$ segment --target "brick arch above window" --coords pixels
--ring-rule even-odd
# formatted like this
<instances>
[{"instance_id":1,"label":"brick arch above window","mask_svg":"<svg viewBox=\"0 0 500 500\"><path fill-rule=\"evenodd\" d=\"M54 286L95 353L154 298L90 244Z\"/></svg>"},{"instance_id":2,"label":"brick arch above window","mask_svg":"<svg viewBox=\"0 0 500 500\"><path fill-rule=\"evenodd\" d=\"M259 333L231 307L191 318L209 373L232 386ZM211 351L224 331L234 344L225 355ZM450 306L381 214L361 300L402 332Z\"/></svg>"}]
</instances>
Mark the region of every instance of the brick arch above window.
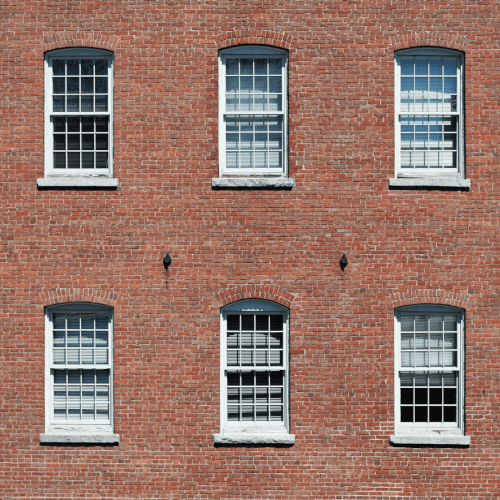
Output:
<instances>
[{"instance_id":1,"label":"brick arch above window","mask_svg":"<svg viewBox=\"0 0 500 500\"><path fill-rule=\"evenodd\" d=\"M64 32L45 36L41 40L42 48L44 52L57 49L78 47L79 48L90 48L110 50L114 52L120 43L120 39L116 36L93 32Z\"/></svg>"},{"instance_id":2,"label":"brick arch above window","mask_svg":"<svg viewBox=\"0 0 500 500\"><path fill-rule=\"evenodd\" d=\"M465 36L461 35L436 32L432 32L411 32L395 35L391 37L390 43L395 51L411 48L424 47L437 47L451 49L465 52L470 40Z\"/></svg>"},{"instance_id":3,"label":"brick arch above window","mask_svg":"<svg viewBox=\"0 0 500 500\"><path fill-rule=\"evenodd\" d=\"M118 293L100 289L78 288L59 288L47 291L40 293L40 301L44 307L66 303L93 303L115 307L118 299Z\"/></svg>"},{"instance_id":4,"label":"brick arch above window","mask_svg":"<svg viewBox=\"0 0 500 500\"><path fill-rule=\"evenodd\" d=\"M433 289L421 289L417 290L411 290L404 292L392 293L392 299L394 308L413 305L424 304L430 304L452 306L463 309L466 309L470 296L462 293L447 290Z\"/></svg>"},{"instance_id":5,"label":"brick arch above window","mask_svg":"<svg viewBox=\"0 0 500 500\"><path fill-rule=\"evenodd\" d=\"M220 307L224 307L228 304L238 301L248 299L258 299L272 301L288 308L290 308L295 298L295 296L275 286L265 285L261 286L257 285L243 285L223 290L216 294L216 299Z\"/></svg>"},{"instance_id":6,"label":"brick arch above window","mask_svg":"<svg viewBox=\"0 0 500 500\"><path fill-rule=\"evenodd\" d=\"M218 50L234 46L243 45L266 45L290 50L292 43L292 36L284 33L260 30L240 30L222 33L215 40Z\"/></svg>"}]
</instances>

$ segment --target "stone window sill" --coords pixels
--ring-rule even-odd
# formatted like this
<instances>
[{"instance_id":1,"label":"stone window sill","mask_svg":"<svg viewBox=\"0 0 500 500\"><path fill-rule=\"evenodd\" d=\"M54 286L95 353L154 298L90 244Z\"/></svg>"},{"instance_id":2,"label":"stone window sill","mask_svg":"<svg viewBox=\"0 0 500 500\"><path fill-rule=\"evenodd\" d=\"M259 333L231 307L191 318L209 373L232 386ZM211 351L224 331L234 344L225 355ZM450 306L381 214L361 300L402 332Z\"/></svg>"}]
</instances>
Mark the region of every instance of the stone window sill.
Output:
<instances>
[{"instance_id":1,"label":"stone window sill","mask_svg":"<svg viewBox=\"0 0 500 500\"><path fill-rule=\"evenodd\" d=\"M406 445L410 446L414 445L419 446L425 445L444 446L470 446L470 437L457 434L438 434L434 435L430 434L414 434L412 435L406 435L390 436L389 442L393 445Z\"/></svg>"},{"instance_id":2,"label":"stone window sill","mask_svg":"<svg viewBox=\"0 0 500 500\"><path fill-rule=\"evenodd\" d=\"M243 177L239 178L231 177L212 178L212 188L273 188L290 189L295 187L295 180L292 178L276 177Z\"/></svg>"},{"instance_id":3,"label":"stone window sill","mask_svg":"<svg viewBox=\"0 0 500 500\"><path fill-rule=\"evenodd\" d=\"M37 179L37 186L40 188L75 188L73 187L91 188L95 187L100 188L117 188L119 180L105 177L72 177L62 176L60 177L54 177Z\"/></svg>"},{"instance_id":4,"label":"stone window sill","mask_svg":"<svg viewBox=\"0 0 500 500\"><path fill-rule=\"evenodd\" d=\"M295 435L285 433L271 432L227 432L214 435L214 444L236 445L239 444L256 444L271 445L275 444L286 445L293 445L295 442Z\"/></svg>"},{"instance_id":5,"label":"stone window sill","mask_svg":"<svg viewBox=\"0 0 500 500\"><path fill-rule=\"evenodd\" d=\"M401 177L397 178L389 178L389 187L402 188L445 188L466 189L470 188L470 179L466 179L455 177L405 177L407 178Z\"/></svg>"},{"instance_id":6,"label":"stone window sill","mask_svg":"<svg viewBox=\"0 0 500 500\"><path fill-rule=\"evenodd\" d=\"M78 434L70 434L61 433L57 434L40 434L40 444L119 444L119 435L115 434L88 434L84 433Z\"/></svg>"}]
</instances>

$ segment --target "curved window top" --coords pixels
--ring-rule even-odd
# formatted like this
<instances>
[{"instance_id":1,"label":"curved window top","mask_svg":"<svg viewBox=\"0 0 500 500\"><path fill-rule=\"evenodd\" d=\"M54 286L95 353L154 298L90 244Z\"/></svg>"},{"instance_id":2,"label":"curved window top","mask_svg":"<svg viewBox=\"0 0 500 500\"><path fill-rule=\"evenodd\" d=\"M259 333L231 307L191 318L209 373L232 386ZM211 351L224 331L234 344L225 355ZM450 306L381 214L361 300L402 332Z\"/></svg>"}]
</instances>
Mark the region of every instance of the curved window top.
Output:
<instances>
[{"instance_id":1,"label":"curved window top","mask_svg":"<svg viewBox=\"0 0 500 500\"><path fill-rule=\"evenodd\" d=\"M69 302L47 306L46 309L48 311L57 312L58 310L62 310L67 311L71 309L82 311L94 311L98 310L107 311L113 311L113 307L101 304L93 303Z\"/></svg>"},{"instance_id":2,"label":"curved window top","mask_svg":"<svg viewBox=\"0 0 500 500\"><path fill-rule=\"evenodd\" d=\"M254 45L242 45L238 46L235 46L219 50L221 54L248 55L285 55L289 52L287 50L270 46Z\"/></svg>"},{"instance_id":3,"label":"curved window top","mask_svg":"<svg viewBox=\"0 0 500 500\"><path fill-rule=\"evenodd\" d=\"M397 56L402 55L420 55L443 56L460 56L464 53L457 50L449 49L438 47L430 47L425 46L419 47L399 50L395 52Z\"/></svg>"},{"instance_id":4,"label":"curved window top","mask_svg":"<svg viewBox=\"0 0 500 500\"><path fill-rule=\"evenodd\" d=\"M435 313L446 312L454 312L459 313L463 312L463 309L457 307L445 305L427 304L423 303L423 304L404 306L397 308L394 312L416 312L414 313L423 312Z\"/></svg>"},{"instance_id":5,"label":"curved window top","mask_svg":"<svg viewBox=\"0 0 500 500\"><path fill-rule=\"evenodd\" d=\"M262 299L247 299L245 300L238 301L227 305L222 308L223 311L254 312L288 312L289 309L274 302Z\"/></svg>"},{"instance_id":6,"label":"curved window top","mask_svg":"<svg viewBox=\"0 0 500 500\"><path fill-rule=\"evenodd\" d=\"M72 56L91 55L108 57L113 56L113 52L108 50L103 49L99 49L87 47L72 47L68 48L64 48L51 50L46 52L45 55L49 57L58 56Z\"/></svg>"}]
</instances>

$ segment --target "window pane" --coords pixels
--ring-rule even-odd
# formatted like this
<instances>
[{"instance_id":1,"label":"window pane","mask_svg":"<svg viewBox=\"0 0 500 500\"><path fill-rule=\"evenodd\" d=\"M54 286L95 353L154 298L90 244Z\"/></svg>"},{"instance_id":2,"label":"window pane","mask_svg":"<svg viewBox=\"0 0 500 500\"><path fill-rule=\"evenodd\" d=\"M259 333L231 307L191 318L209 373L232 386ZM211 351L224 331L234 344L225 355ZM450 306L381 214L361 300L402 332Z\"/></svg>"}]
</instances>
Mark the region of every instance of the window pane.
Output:
<instances>
[{"instance_id":1,"label":"window pane","mask_svg":"<svg viewBox=\"0 0 500 500\"><path fill-rule=\"evenodd\" d=\"M108 71L108 63L107 59L96 59L95 64L95 75L107 75Z\"/></svg>"}]
</instances>

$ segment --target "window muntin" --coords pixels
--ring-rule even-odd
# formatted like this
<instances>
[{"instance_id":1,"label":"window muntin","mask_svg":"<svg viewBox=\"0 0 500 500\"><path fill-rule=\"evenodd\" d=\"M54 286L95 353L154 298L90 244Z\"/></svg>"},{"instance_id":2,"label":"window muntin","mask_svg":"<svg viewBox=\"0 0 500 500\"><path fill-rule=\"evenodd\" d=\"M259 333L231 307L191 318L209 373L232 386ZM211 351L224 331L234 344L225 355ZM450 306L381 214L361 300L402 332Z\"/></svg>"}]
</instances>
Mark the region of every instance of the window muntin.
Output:
<instances>
[{"instance_id":1,"label":"window muntin","mask_svg":"<svg viewBox=\"0 0 500 500\"><path fill-rule=\"evenodd\" d=\"M462 353L463 337L463 312L455 309L429 306L430 307L406 308L396 312L396 344L397 348L396 359L396 426L399 432L420 429L420 431L446 429L463 429L463 357Z\"/></svg>"},{"instance_id":2,"label":"window muntin","mask_svg":"<svg viewBox=\"0 0 500 500\"><path fill-rule=\"evenodd\" d=\"M413 50L401 52L396 57L396 172L397 176L463 175L463 116L462 93L462 76L463 58L455 52L434 49L424 50Z\"/></svg>"},{"instance_id":3,"label":"window muntin","mask_svg":"<svg viewBox=\"0 0 500 500\"><path fill-rule=\"evenodd\" d=\"M287 62L286 51L258 46L249 46L223 51L220 55L220 116L219 120L220 148L220 175L269 175L282 176L286 174L286 138L287 134L286 113L286 68Z\"/></svg>"},{"instance_id":4,"label":"window muntin","mask_svg":"<svg viewBox=\"0 0 500 500\"><path fill-rule=\"evenodd\" d=\"M281 428L284 432L288 427L288 311L277 304L261 301L243 301L231 305L222 314L221 380L222 384L221 398L222 402L221 415L222 429L237 430L243 428Z\"/></svg>"},{"instance_id":5,"label":"window muntin","mask_svg":"<svg viewBox=\"0 0 500 500\"><path fill-rule=\"evenodd\" d=\"M88 49L67 49L51 53L46 58L46 174L51 175L97 175L112 176L112 91L113 87L112 74L112 57L108 52Z\"/></svg>"},{"instance_id":6,"label":"window muntin","mask_svg":"<svg viewBox=\"0 0 500 500\"><path fill-rule=\"evenodd\" d=\"M98 425L111 426L112 416L112 309L102 306L74 305L50 308L47 312L47 342L48 346L47 373L49 388L47 396L47 422L49 430L54 426L61 428L68 424L72 429Z\"/></svg>"}]
</instances>

